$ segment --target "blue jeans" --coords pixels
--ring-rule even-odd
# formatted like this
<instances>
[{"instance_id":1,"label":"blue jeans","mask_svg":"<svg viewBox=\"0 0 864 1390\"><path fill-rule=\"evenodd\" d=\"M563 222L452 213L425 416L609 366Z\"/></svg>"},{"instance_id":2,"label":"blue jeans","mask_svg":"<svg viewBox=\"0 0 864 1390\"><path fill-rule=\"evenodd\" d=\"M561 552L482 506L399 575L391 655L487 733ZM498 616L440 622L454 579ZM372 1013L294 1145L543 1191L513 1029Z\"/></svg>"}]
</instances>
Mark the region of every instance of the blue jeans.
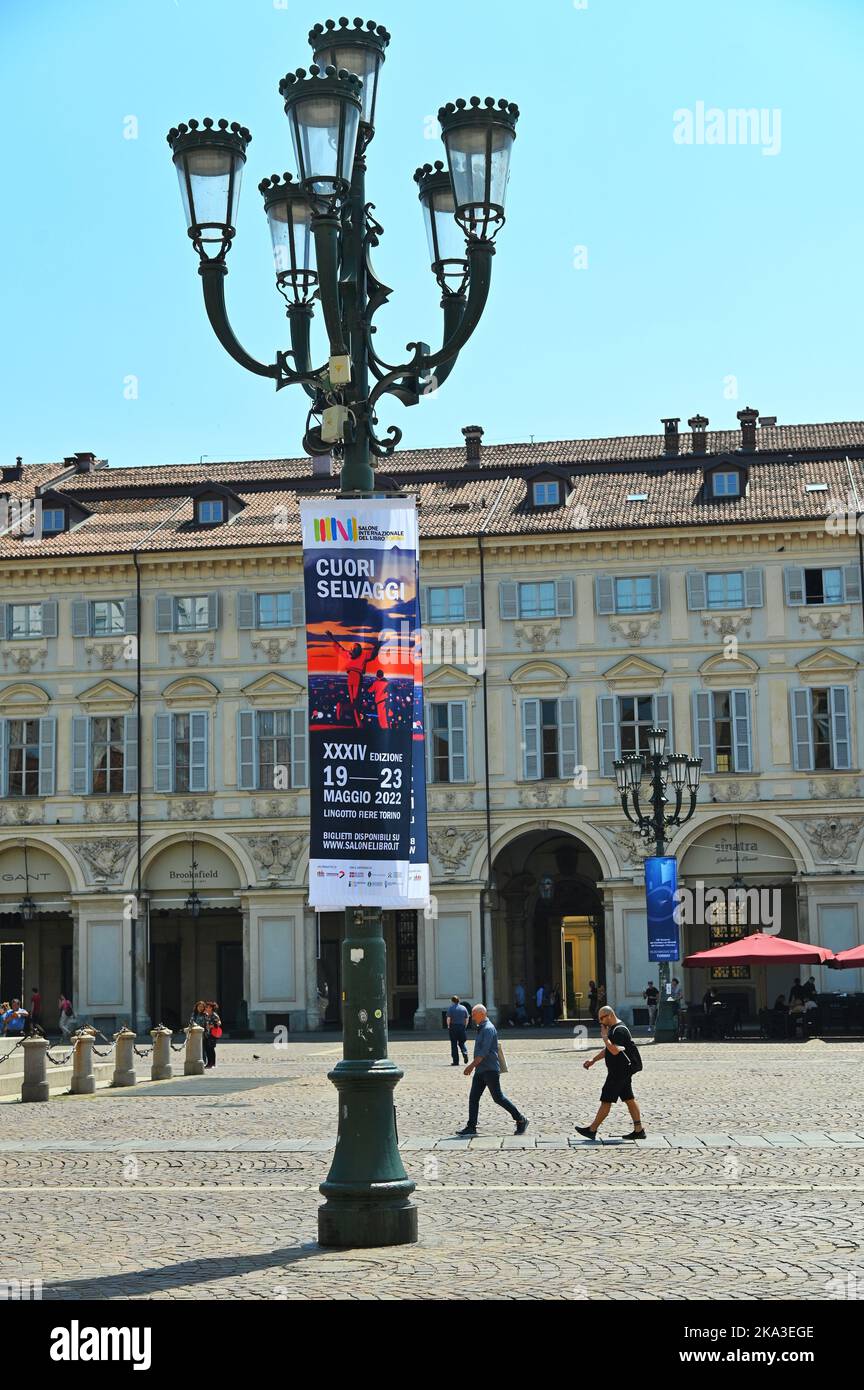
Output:
<instances>
[{"instance_id":1,"label":"blue jeans","mask_svg":"<svg viewBox=\"0 0 864 1390\"><path fill-rule=\"evenodd\" d=\"M474 1072L469 1098L469 1107L468 1128L476 1128L478 1118L480 1099L487 1088L493 1101L507 1111L517 1123L522 1119L520 1112L504 1094L501 1089L500 1074L496 1071L481 1069Z\"/></svg>"},{"instance_id":2,"label":"blue jeans","mask_svg":"<svg viewBox=\"0 0 864 1390\"><path fill-rule=\"evenodd\" d=\"M459 1060L459 1051L461 1051L463 1060L467 1063L466 1033L464 1029L455 1028L451 1026L450 1031L450 1037L451 1055L453 1064L458 1064Z\"/></svg>"}]
</instances>

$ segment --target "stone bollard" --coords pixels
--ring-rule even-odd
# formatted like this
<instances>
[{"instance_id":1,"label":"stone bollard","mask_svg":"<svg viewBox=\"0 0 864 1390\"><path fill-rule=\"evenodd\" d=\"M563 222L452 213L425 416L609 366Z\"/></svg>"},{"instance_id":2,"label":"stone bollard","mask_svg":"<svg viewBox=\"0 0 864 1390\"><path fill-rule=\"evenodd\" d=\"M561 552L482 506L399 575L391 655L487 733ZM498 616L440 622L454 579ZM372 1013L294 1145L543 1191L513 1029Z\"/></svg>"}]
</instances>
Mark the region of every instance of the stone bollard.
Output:
<instances>
[{"instance_id":1,"label":"stone bollard","mask_svg":"<svg viewBox=\"0 0 864 1390\"><path fill-rule=\"evenodd\" d=\"M24 1059L24 1075L21 1092L21 1102L40 1102L49 1100L49 1085L47 1079L47 1053L49 1046L48 1040L40 1036L23 1041Z\"/></svg>"},{"instance_id":2,"label":"stone bollard","mask_svg":"<svg viewBox=\"0 0 864 1390\"><path fill-rule=\"evenodd\" d=\"M151 1080L172 1079L171 1052L170 1046L172 1034L170 1029L161 1026L152 1030L150 1035L153 1040L153 1046L151 1070Z\"/></svg>"},{"instance_id":3,"label":"stone bollard","mask_svg":"<svg viewBox=\"0 0 864 1390\"><path fill-rule=\"evenodd\" d=\"M204 1029L198 1025L191 1025L186 1029L187 1037L184 1061L184 1076L202 1075L204 1070L203 1051L203 1043Z\"/></svg>"},{"instance_id":4,"label":"stone bollard","mask_svg":"<svg viewBox=\"0 0 864 1390\"><path fill-rule=\"evenodd\" d=\"M114 1035L115 1047L115 1066L112 1078L112 1087L125 1087L135 1085L136 1077L134 1066L134 1046L136 1034L125 1026Z\"/></svg>"},{"instance_id":5,"label":"stone bollard","mask_svg":"<svg viewBox=\"0 0 864 1390\"><path fill-rule=\"evenodd\" d=\"M73 1070L70 1090L70 1094L92 1094L96 1088L95 1076L93 1070L93 1047L95 1039L92 1031L83 1031L72 1035L75 1046L73 1057Z\"/></svg>"}]
</instances>

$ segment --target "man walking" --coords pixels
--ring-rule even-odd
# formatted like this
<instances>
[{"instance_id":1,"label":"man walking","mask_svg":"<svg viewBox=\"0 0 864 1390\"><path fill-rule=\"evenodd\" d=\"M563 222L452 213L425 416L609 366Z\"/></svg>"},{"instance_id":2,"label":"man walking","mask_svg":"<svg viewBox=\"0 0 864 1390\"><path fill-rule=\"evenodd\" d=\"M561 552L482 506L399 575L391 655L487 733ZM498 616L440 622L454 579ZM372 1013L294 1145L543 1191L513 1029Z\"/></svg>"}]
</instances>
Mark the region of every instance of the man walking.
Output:
<instances>
[{"instance_id":1,"label":"man walking","mask_svg":"<svg viewBox=\"0 0 864 1390\"><path fill-rule=\"evenodd\" d=\"M476 1135L480 1100L486 1088L495 1103L505 1109L513 1118L516 1124L515 1135L523 1135L530 1122L501 1091L497 1030L489 1019L485 1006L475 1004L471 1016L477 1029L473 1060L464 1070L465 1076L473 1076L469 1099L469 1114L467 1126L458 1132L459 1137L468 1137Z\"/></svg>"},{"instance_id":2,"label":"man walking","mask_svg":"<svg viewBox=\"0 0 864 1390\"><path fill-rule=\"evenodd\" d=\"M653 1029L656 1023L658 1007L659 991L652 981L649 980L647 987L643 994L648 1010L649 1020L649 1026Z\"/></svg>"},{"instance_id":3,"label":"man walking","mask_svg":"<svg viewBox=\"0 0 864 1390\"><path fill-rule=\"evenodd\" d=\"M588 1139L595 1140L600 1126L609 1114L612 1104L621 1099L626 1104L633 1122L633 1132L622 1136L626 1140L646 1139L638 1104L633 1096L631 1055L639 1063L639 1056L628 1029L618 1018L611 1006L603 1006L598 1015L604 1048L593 1057L585 1061L582 1066L587 1070L603 1058L607 1069L606 1080L602 1089L599 1108L591 1125L587 1127L576 1127L576 1132Z\"/></svg>"},{"instance_id":4,"label":"man walking","mask_svg":"<svg viewBox=\"0 0 864 1390\"><path fill-rule=\"evenodd\" d=\"M451 1003L446 1012L452 1060L451 1066L459 1066L459 1051L461 1051L463 1063L468 1063L468 1057L466 1045L466 1031L469 1017L468 1011L461 1002L459 996L453 995L451 999Z\"/></svg>"}]
</instances>

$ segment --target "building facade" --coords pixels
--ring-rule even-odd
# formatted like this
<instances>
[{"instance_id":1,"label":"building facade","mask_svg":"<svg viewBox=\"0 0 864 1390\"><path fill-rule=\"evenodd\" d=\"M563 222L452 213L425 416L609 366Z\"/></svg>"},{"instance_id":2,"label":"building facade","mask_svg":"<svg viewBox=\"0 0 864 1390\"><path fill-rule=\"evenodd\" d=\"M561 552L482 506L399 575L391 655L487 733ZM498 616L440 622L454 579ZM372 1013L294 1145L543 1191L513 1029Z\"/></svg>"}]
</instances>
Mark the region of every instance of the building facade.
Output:
<instances>
[{"instance_id":1,"label":"building facade","mask_svg":"<svg viewBox=\"0 0 864 1390\"><path fill-rule=\"evenodd\" d=\"M473 426L459 448L402 452L386 465L393 482L419 498L432 901L428 913L386 913L391 1024L432 1030L453 992L510 1016L517 984L562 986L567 1017L584 1015L592 979L628 1018L657 969L648 962L640 843L622 814L611 765L623 752L642 750L652 722L666 726L673 747L704 759L697 815L669 841L684 885L767 889L785 935L839 949L861 942L864 918L864 731L859 711L864 637L859 498L864 499L864 423L779 427L743 410L738 430L709 432L701 416L684 432L670 419L662 435L487 447ZM341 915L308 910L305 651L298 497L337 490L338 478L315 476L307 459L120 470L82 453L58 463L4 468L0 544L0 998L41 987L49 1025L61 990L106 1031L122 1019L182 1025L198 996L218 997L229 1026L312 1028L339 1024ZM709 981L754 1011L792 983L790 969L738 971ZM722 916L684 926L685 952L725 940L744 926ZM814 971L824 990L861 988L860 972ZM700 1000L709 977L688 971L687 993Z\"/></svg>"}]
</instances>

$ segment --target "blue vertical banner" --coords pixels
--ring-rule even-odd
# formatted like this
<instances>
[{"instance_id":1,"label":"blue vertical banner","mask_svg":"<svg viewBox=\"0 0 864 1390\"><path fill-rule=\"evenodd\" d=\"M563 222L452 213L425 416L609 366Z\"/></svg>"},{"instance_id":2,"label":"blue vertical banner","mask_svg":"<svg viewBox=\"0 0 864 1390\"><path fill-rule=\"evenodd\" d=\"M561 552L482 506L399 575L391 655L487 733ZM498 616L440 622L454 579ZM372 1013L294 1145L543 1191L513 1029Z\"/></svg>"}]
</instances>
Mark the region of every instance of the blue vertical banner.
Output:
<instances>
[{"instance_id":1,"label":"blue vertical banner","mask_svg":"<svg viewBox=\"0 0 864 1390\"><path fill-rule=\"evenodd\" d=\"M676 918L677 862L675 857L654 857L645 859L645 874L649 960L653 962L673 962L681 959L679 927Z\"/></svg>"}]
</instances>

